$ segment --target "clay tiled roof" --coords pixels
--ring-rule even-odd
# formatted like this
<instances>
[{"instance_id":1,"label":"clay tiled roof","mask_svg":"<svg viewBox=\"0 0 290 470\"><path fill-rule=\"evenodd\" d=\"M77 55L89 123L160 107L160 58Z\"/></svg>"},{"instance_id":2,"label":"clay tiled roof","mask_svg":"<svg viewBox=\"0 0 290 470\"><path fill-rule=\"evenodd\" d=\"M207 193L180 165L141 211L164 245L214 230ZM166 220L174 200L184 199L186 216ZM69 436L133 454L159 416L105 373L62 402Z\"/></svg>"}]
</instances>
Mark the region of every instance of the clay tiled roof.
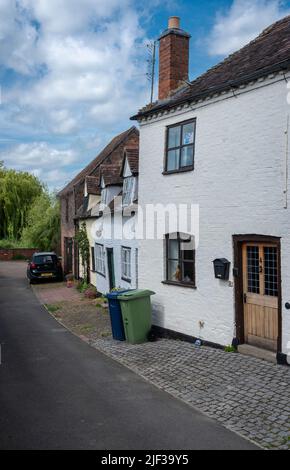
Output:
<instances>
[{"instance_id":1,"label":"clay tiled roof","mask_svg":"<svg viewBox=\"0 0 290 470\"><path fill-rule=\"evenodd\" d=\"M129 137L131 133L139 133L135 126L131 127L131 128L115 137L98 155L95 159L91 162L69 183L57 194L60 196L62 196L69 192L73 190L74 186L84 181L85 177L94 174L96 177L96 170L114 151L120 145Z\"/></svg>"},{"instance_id":2,"label":"clay tiled roof","mask_svg":"<svg viewBox=\"0 0 290 470\"><path fill-rule=\"evenodd\" d=\"M139 149L137 148L126 148L125 150L125 154L124 161L126 157L127 158L130 169L133 175L138 175L139 169ZM123 167L122 170L123 172Z\"/></svg>"},{"instance_id":3,"label":"clay tiled roof","mask_svg":"<svg viewBox=\"0 0 290 470\"><path fill-rule=\"evenodd\" d=\"M99 185L101 182L101 178L103 178L105 186L120 185L122 185L122 179L120 175L120 165L116 164L112 165L102 165L100 169L100 178Z\"/></svg>"},{"instance_id":4,"label":"clay tiled roof","mask_svg":"<svg viewBox=\"0 0 290 470\"><path fill-rule=\"evenodd\" d=\"M257 38L196 79L189 84L184 86L174 93L168 99L157 102L142 109L137 115L130 119L137 119L163 109L167 109L176 105L192 101L209 96L215 93L222 92L265 76L275 71L286 70L290 69L290 16L288 16L275 23L262 32Z\"/></svg>"},{"instance_id":5,"label":"clay tiled roof","mask_svg":"<svg viewBox=\"0 0 290 470\"><path fill-rule=\"evenodd\" d=\"M99 190L99 178L92 176L87 176L85 180L86 180L86 183L87 193L93 195L98 195L100 191Z\"/></svg>"}]
</instances>

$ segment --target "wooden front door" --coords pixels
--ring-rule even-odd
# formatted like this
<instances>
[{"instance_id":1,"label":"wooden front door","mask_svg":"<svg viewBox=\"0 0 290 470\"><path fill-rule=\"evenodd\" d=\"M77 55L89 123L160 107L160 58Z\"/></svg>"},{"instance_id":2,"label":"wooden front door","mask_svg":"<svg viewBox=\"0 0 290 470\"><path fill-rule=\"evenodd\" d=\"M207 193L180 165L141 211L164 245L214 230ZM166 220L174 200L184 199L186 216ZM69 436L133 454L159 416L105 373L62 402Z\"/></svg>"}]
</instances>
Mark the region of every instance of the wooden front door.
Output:
<instances>
[{"instance_id":1,"label":"wooden front door","mask_svg":"<svg viewBox=\"0 0 290 470\"><path fill-rule=\"evenodd\" d=\"M279 278L278 265L278 248L276 244L258 243L244 243L242 247L243 269L244 331L245 343L265 349L273 351L277 351L278 344L279 318L278 299L279 295L278 282Z\"/></svg>"}]
</instances>

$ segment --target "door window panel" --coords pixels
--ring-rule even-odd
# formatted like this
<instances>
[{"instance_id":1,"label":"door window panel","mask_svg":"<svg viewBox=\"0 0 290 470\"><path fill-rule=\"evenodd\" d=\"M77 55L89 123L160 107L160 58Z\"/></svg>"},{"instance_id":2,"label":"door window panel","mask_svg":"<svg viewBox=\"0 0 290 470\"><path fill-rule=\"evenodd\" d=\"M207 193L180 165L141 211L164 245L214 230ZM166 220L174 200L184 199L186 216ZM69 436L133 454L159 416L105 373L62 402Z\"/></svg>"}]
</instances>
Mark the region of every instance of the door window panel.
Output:
<instances>
[{"instance_id":1,"label":"door window panel","mask_svg":"<svg viewBox=\"0 0 290 470\"><path fill-rule=\"evenodd\" d=\"M248 292L251 293L259 294L260 292L260 278L259 271L260 273L259 256L259 247L255 246L248 246L247 249L247 262L248 284Z\"/></svg>"},{"instance_id":2,"label":"door window panel","mask_svg":"<svg viewBox=\"0 0 290 470\"><path fill-rule=\"evenodd\" d=\"M264 267L265 291L265 295L274 297L278 297L278 274L277 251L277 247L264 247L264 263L265 269Z\"/></svg>"}]
</instances>

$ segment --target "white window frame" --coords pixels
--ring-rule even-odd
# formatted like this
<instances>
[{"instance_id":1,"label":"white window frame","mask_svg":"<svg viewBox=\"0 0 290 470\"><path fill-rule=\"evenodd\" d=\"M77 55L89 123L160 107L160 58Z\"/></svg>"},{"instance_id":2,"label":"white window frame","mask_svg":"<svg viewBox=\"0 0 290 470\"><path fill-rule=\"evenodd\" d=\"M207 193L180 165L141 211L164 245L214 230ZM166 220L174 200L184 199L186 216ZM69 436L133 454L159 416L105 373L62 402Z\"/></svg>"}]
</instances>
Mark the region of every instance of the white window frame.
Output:
<instances>
[{"instance_id":1,"label":"white window frame","mask_svg":"<svg viewBox=\"0 0 290 470\"><path fill-rule=\"evenodd\" d=\"M103 188L101 194L101 204L106 205L107 197L107 188Z\"/></svg>"},{"instance_id":2,"label":"white window frame","mask_svg":"<svg viewBox=\"0 0 290 470\"><path fill-rule=\"evenodd\" d=\"M134 176L130 176L125 178L124 177L123 188L123 195L122 202L123 200L123 205L129 205L132 203L134 192L134 180L135 180Z\"/></svg>"},{"instance_id":3,"label":"white window frame","mask_svg":"<svg viewBox=\"0 0 290 470\"><path fill-rule=\"evenodd\" d=\"M96 244L95 247L95 268L97 273L105 277L106 273L105 266L105 253L104 246L100 244Z\"/></svg>"},{"instance_id":4,"label":"white window frame","mask_svg":"<svg viewBox=\"0 0 290 470\"><path fill-rule=\"evenodd\" d=\"M121 275L122 279L128 282L131 282L132 278L131 259L131 252L132 252L131 248L127 247L121 247Z\"/></svg>"}]
</instances>

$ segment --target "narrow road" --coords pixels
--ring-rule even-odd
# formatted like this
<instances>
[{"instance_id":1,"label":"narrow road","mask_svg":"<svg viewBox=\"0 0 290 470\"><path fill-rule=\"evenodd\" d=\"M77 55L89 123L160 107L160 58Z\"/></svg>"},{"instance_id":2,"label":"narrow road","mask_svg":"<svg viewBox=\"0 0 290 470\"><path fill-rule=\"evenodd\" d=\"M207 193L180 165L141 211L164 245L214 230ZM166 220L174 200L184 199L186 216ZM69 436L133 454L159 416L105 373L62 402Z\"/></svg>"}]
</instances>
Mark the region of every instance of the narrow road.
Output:
<instances>
[{"instance_id":1,"label":"narrow road","mask_svg":"<svg viewBox=\"0 0 290 470\"><path fill-rule=\"evenodd\" d=\"M91 348L56 322L38 302L25 279L25 263L0 262L0 340L2 355L0 370L0 449L165 449L255 449L253 445L143 380L132 372Z\"/></svg>"}]
</instances>

